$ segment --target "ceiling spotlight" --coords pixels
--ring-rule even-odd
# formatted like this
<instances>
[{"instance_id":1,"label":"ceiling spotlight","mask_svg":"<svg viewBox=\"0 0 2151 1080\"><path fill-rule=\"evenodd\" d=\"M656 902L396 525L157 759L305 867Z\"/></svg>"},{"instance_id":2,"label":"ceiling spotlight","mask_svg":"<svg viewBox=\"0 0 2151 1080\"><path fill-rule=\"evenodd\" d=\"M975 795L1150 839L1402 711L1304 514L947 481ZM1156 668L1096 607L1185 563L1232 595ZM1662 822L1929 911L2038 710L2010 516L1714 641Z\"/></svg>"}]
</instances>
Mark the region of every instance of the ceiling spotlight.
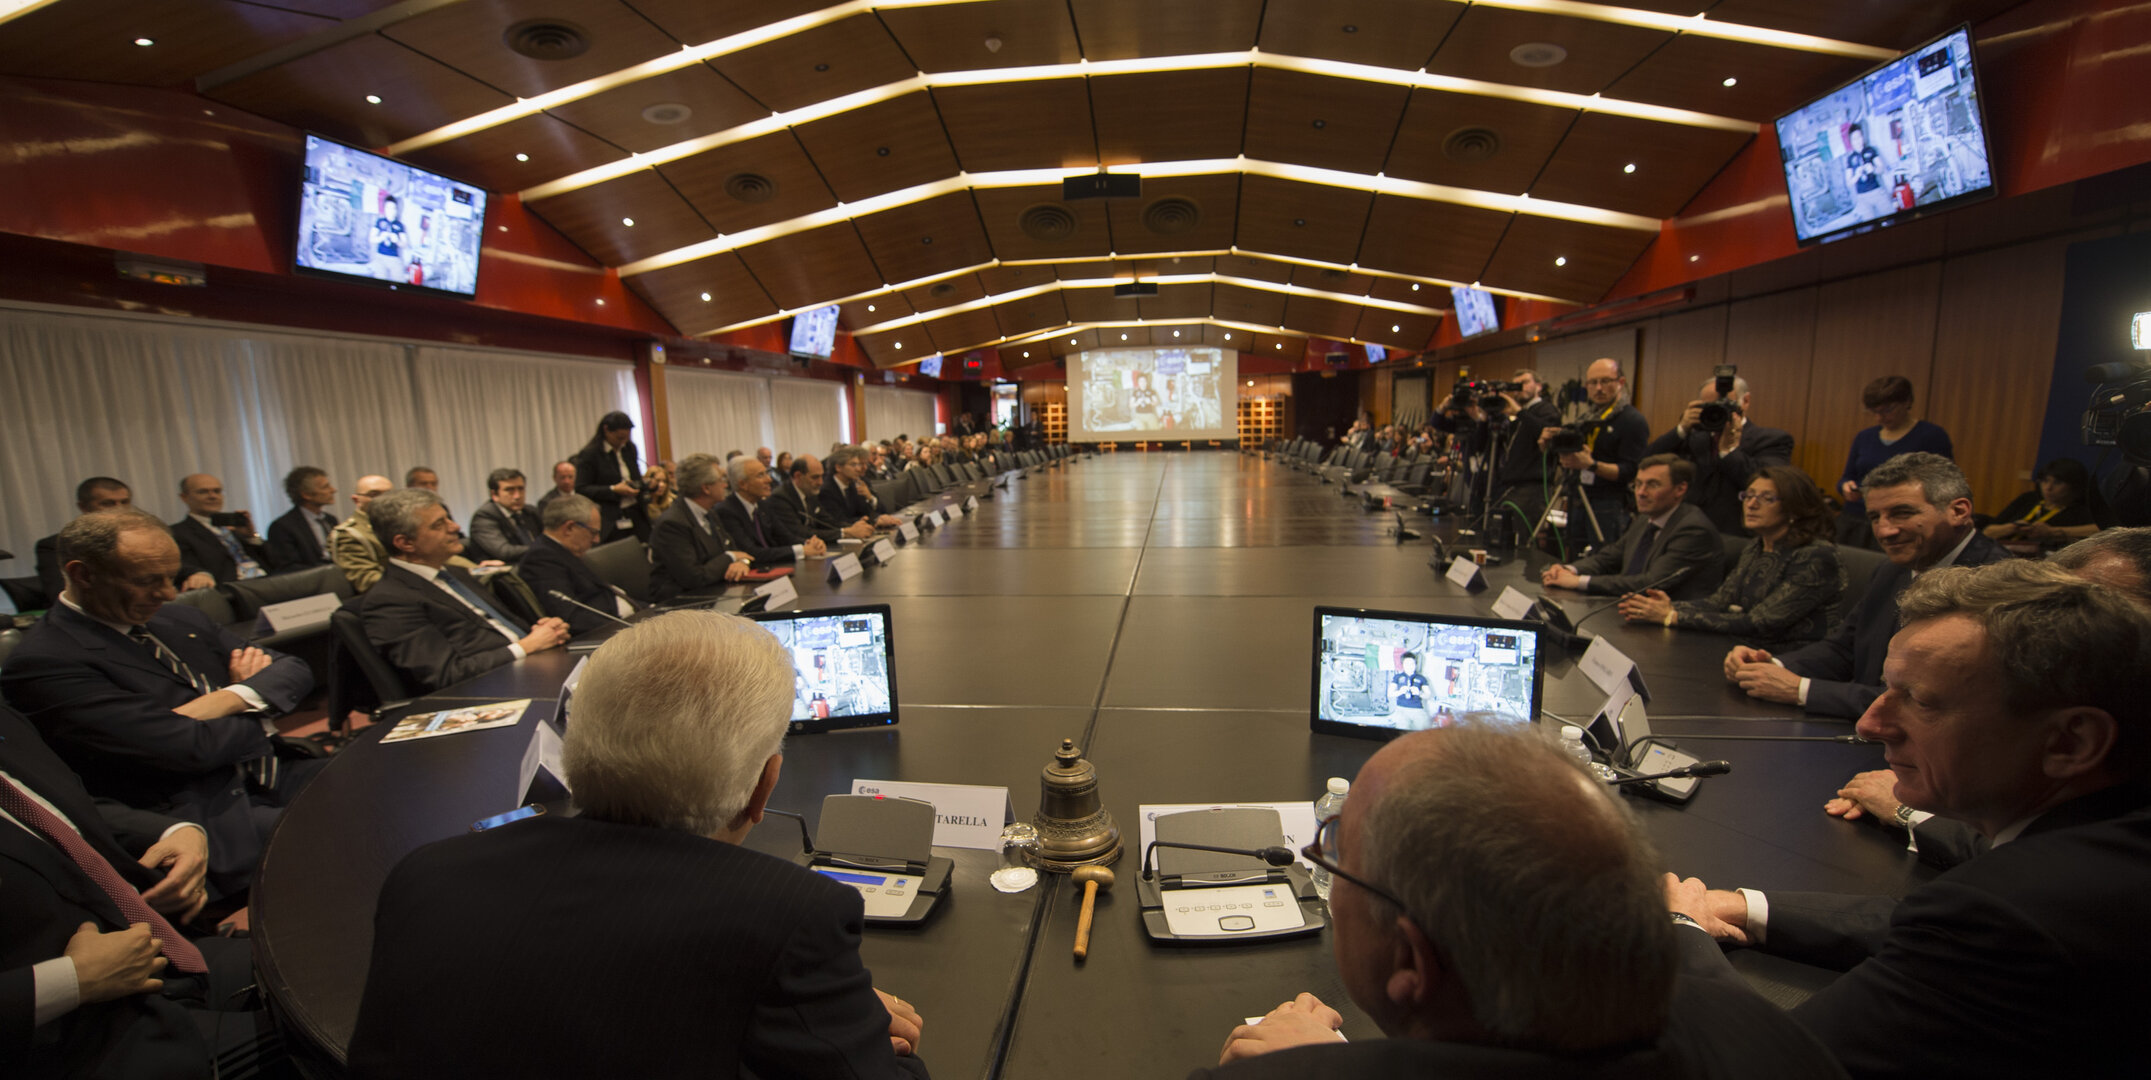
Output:
<instances>
[{"instance_id":1,"label":"ceiling spotlight","mask_svg":"<svg viewBox=\"0 0 2151 1080\"><path fill-rule=\"evenodd\" d=\"M1224 340L1231 340L1232 336L1230 332L1224 333Z\"/></svg>"},{"instance_id":2,"label":"ceiling spotlight","mask_svg":"<svg viewBox=\"0 0 2151 1080\"><path fill-rule=\"evenodd\" d=\"M1120 340L1126 341L1128 336L1125 332L1120 335Z\"/></svg>"},{"instance_id":3,"label":"ceiling spotlight","mask_svg":"<svg viewBox=\"0 0 2151 1080\"><path fill-rule=\"evenodd\" d=\"M1070 344L1073 345L1078 344L1077 339L1070 339Z\"/></svg>"},{"instance_id":4,"label":"ceiling spotlight","mask_svg":"<svg viewBox=\"0 0 2151 1080\"><path fill-rule=\"evenodd\" d=\"M1692 262L1691 263L1699 261L1701 255L1690 255L1688 261Z\"/></svg>"},{"instance_id":5,"label":"ceiling spotlight","mask_svg":"<svg viewBox=\"0 0 2151 1080\"><path fill-rule=\"evenodd\" d=\"M365 99L368 103L377 105L382 103L382 98L377 95L368 94Z\"/></svg>"},{"instance_id":6,"label":"ceiling spotlight","mask_svg":"<svg viewBox=\"0 0 2151 1080\"><path fill-rule=\"evenodd\" d=\"M602 298L598 298L596 301L597 306L606 306L606 301Z\"/></svg>"},{"instance_id":7,"label":"ceiling spotlight","mask_svg":"<svg viewBox=\"0 0 2151 1080\"><path fill-rule=\"evenodd\" d=\"M830 68L830 65L826 63L818 63L814 66L814 70L819 73L827 72Z\"/></svg>"},{"instance_id":8,"label":"ceiling spotlight","mask_svg":"<svg viewBox=\"0 0 2151 1080\"><path fill-rule=\"evenodd\" d=\"M700 294L700 299L705 302L708 302L712 300L712 294L705 291Z\"/></svg>"},{"instance_id":9,"label":"ceiling spotlight","mask_svg":"<svg viewBox=\"0 0 2151 1080\"><path fill-rule=\"evenodd\" d=\"M1029 358L1030 354L1027 350L1022 353L1022 358Z\"/></svg>"},{"instance_id":10,"label":"ceiling spotlight","mask_svg":"<svg viewBox=\"0 0 2151 1080\"><path fill-rule=\"evenodd\" d=\"M1391 328L1391 333L1400 333L1401 329L1400 325L1393 324Z\"/></svg>"},{"instance_id":11,"label":"ceiling spotlight","mask_svg":"<svg viewBox=\"0 0 2151 1080\"><path fill-rule=\"evenodd\" d=\"M508 227L504 225L500 225L496 227L498 231L504 233L508 231Z\"/></svg>"},{"instance_id":12,"label":"ceiling spotlight","mask_svg":"<svg viewBox=\"0 0 2151 1080\"><path fill-rule=\"evenodd\" d=\"M1303 227L1306 223L1306 219L1302 218L1295 218L1293 221L1294 226L1299 227Z\"/></svg>"},{"instance_id":13,"label":"ceiling spotlight","mask_svg":"<svg viewBox=\"0 0 2151 1080\"><path fill-rule=\"evenodd\" d=\"M1312 125L1316 130L1326 129L1326 120L1318 118L1312 121Z\"/></svg>"},{"instance_id":14,"label":"ceiling spotlight","mask_svg":"<svg viewBox=\"0 0 2151 1080\"><path fill-rule=\"evenodd\" d=\"M1722 81L1722 86L1729 88L1736 86L1738 81L1736 77L1728 77Z\"/></svg>"},{"instance_id":15,"label":"ceiling spotlight","mask_svg":"<svg viewBox=\"0 0 2151 1080\"><path fill-rule=\"evenodd\" d=\"M135 45L142 47L149 47L155 44L154 40L146 37L139 37L133 40Z\"/></svg>"},{"instance_id":16,"label":"ceiling spotlight","mask_svg":"<svg viewBox=\"0 0 2151 1080\"><path fill-rule=\"evenodd\" d=\"M1251 387L1255 385L1252 379L1246 382L1246 386Z\"/></svg>"},{"instance_id":17,"label":"ceiling spotlight","mask_svg":"<svg viewBox=\"0 0 2151 1080\"><path fill-rule=\"evenodd\" d=\"M1284 345L1280 342L1275 345L1276 349L1281 351Z\"/></svg>"},{"instance_id":18,"label":"ceiling spotlight","mask_svg":"<svg viewBox=\"0 0 2151 1080\"><path fill-rule=\"evenodd\" d=\"M1528 42L1514 47L1508 54L1513 63L1528 68L1546 68L1560 64L1568 57L1568 51L1565 47L1549 42Z\"/></svg>"},{"instance_id":19,"label":"ceiling spotlight","mask_svg":"<svg viewBox=\"0 0 2151 1080\"><path fill-rule=\"evenodd\" d=\"M518 153L514 156L518 162L527 162L530 160L528 153Z\"/></svg>"},{"instance_id":20,"label":"ceiling spotlight","mask_svg":"<svg viewBox=\"0 0 2151 1080\"><path fill-rule=\"evenodd\" d=\"M1177 338L1180 337L1180 331L1174 329L1173 333L1173 337Z\"/></svg>"},{"instance_id":21,"label":"ceiling spotlight","mask_svg":"<svg viewBox=\"0 0 2151 1080\"><path fill-rule=\"evenodd\" d=\"M623 217L621 220L623 226L632 227L635 225L635 221L630 217Z\"/></svg>"},{"instance_id":22,"label":"ceiling spotlight","mask_svg":"<svg viewBox=\"0 0 2151 1080\"><path fill-rule=\"evenodd\" d=\"M1565 256L1555 258L1554 262L1557 267L1562 267L1566 265L1566 260Z\"/></svg>"},{"instance_id":23,"label":"ceiling spotlight","mask_svg":"<svg viewBox=\"0 0 2151 1080\"><path fill-rule=\"evenodd\" d=\"M900 341L893 343L893 348L899 350L903 347Z\"/></svg>"},{"instance_id":24,"label":"ceiling spotlight","mask_svg":"<svg viewBox=\"0 0 2151 1080\"><path fill-rule=\"evenodd\" d=\"M1636 170L1635 164L1631 163L1624 165L1623 172L1626 174L1633 174Z\"/></svg>"},{"instance_id":25,"label":"ceiling spotlight","mask_svg":"<svg viewBox=\"0 0 2151 1080\"><path fill-rule=\"evenodd\" d=\"M1358 32L1359 26L1352 24L1346 24L1342 26L1342 31L1349 34Z\"/></svg>"},{"instance_id":26,"label":"ceiling spotlight","mask_svg":"<svg viewBox=\"0 0 2151 1080\"><path fill-rule=\"evenodd\" d=\"M997 54L1003 46L1004 42L1000 37L994 35L990 35L983 40L983 45L990 54Z\"/></svg>"},{"instance_id":27,"label":"ceiling spotlight","mask_svg":"<svg viewBox=\"0 0 2151 1080\"><path fill-rule=\"evenodd\" d=\"M1415 292L1420 291L1420 285L1417 283L1413 283L1410 290Z\"/></svg>"},{"instance_id":28,"label":"ceiling spotlight","mask_svg":"<svg viewBox=\"0 0 2151 1080\"><path fill-rule=\"evenodd\" d=\"M876 311L876 306L872 304L868 304L866 308L868 313L872 313Z\"/></svg>"}]
</instances>

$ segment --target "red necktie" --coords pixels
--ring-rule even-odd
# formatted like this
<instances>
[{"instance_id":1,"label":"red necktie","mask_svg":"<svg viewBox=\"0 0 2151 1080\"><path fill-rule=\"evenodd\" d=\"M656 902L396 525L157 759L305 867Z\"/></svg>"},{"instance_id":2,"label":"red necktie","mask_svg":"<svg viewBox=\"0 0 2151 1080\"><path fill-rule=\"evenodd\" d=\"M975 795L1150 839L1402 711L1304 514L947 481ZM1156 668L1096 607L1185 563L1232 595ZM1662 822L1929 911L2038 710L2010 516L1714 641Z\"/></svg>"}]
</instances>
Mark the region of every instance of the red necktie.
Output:
<instances>
[{"instance_id":1,"label":"red necktie","mask_svg":"<svg viewBox=\"0 0 2151 1080\"><path fill-rule=\"evenodd\" d=\"M138 891L128 884L114 867L60 817L31 798L10 781L0 780L0 808L52 842L70 857L86 876L107 894L130 923L147 922L152 935L162 942L162 951L175 970L190 973L205 973L208 967L200 951L145 902Z\"/></svg>"}]
</instances>

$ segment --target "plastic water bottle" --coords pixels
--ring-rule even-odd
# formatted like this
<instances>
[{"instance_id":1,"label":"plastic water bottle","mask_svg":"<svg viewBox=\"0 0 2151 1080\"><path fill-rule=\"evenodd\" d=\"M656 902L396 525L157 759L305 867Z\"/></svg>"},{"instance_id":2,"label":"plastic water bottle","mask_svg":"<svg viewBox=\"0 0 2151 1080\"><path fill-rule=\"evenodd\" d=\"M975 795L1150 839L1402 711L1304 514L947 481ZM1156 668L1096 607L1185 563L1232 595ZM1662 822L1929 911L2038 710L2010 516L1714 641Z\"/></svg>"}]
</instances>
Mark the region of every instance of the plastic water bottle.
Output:
<instances>
[{"instance_id":1,"label":"plastic water bottle","mask_svg":"<svg viewBox=\"0 0 2151 1080\"><path fill-rule=\"evenodd\" d=\"M1328 779L1326 793L1314 803L1314 814L1318 830L1322 824L1340 816L1350 789L1350 780L1340 777L1333 777ZM1330 893L1333 878L1329 871L1318 866L1312 872L1312 881L1318 896L1326 901Z\"/></svg>"},{"instance_id":2,"label":"plastic water bottle","mask_svg":"<svg viewBox=\"0 0 2151 1080\"><path fill-rule=\"evenodd\" d=\"M1559 736L1561 747L1565 753L1590 771L1594 763L1591 751L1583 740L1583 730L1577 727L1563 725Z\"/></svg>"}]
</instances>

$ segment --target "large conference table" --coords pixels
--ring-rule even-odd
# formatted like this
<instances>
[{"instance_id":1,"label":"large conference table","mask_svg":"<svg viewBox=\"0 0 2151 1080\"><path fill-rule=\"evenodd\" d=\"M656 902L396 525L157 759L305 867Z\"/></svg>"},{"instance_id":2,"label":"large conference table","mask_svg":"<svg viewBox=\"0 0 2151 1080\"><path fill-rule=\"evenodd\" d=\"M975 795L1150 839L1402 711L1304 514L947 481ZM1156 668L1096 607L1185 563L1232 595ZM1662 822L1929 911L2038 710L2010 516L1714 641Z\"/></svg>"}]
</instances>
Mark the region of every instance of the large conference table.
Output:
<instances>
[{"instance_id":1,"label":"large conference table","mask_svg":"<svg viewBox=\"0 0 2151 1080\"><path fill-rule=\"evenodd\" d=\"M772 805L817 820L821 799L863 779L1006 786L1019 821L1037 810L1041 772L1063 738L1075 739L1098 771L1100 796L1124 833L1118 888L1102 894L1088 961L1071 958L1078 891L1062 876L1015 895L990 888L996 853L937 847L956 862L952 894L922 929L868 930L862 951L880 986L914 1003L926 1019L921 1054L940 1077L1178 1076L1212 1062L1232 1026L1306 990L1341 1009L1350 1038L1380 1035L1346 997L1331 962L1329 933L1279 942L1187 948L1153 946L1141 930L1134 893L1138 804L1314 799L1328 776L1352 776L1379 743L1309 732L1312 609L1317 605L1487 616L1502 585L1535 583L1538 555L1488 569L1491 588L1466 592L1429 567L1430 541L1396 542L1389 515L1370 513L1314 477L1249 453L1099 454L1014 478L995 497L846 584L827 584L818 561L801 566L799 608L882 602L892 607L901 721L897 726L791 738ZM315 1058L339 1064L356 1019L380 883L405 853L519 804L522 755L576 658L556 649L431 696L420 708L529 697L537 702L518 726L381 746L381 724L341 752L283 815L255 888L255 953L271 1003ZM1669 869L1719 885L1900 894L1927 876L1898 833L1826 817L1820 805L1854 771L1881 767L1879 747L1834 743L1694 741L1687 750L1735 764L1683 807L1632 799ZM1851 725L1744 698L1717 671L1728 640L1711 635L1623 625L1612 612L1585 624L1634 659L1650 683L1652 729L1664 735L1847 735ZM1543 709L1557 718L1589 718L1605 697L1558 648L1548 652ZM1735 960L1758 986L1781 1000L1829 976L1739 952ZM574 971L551 988L505 988L560 1024L576 1022ZM749 837L749 845L786 857L799 852L798 829L772 816ZM1578 618L1607 601L1565 593L1566 608ZM984 488L976 485L937 496L935 505Z\"/></svg>"}]
</instances>

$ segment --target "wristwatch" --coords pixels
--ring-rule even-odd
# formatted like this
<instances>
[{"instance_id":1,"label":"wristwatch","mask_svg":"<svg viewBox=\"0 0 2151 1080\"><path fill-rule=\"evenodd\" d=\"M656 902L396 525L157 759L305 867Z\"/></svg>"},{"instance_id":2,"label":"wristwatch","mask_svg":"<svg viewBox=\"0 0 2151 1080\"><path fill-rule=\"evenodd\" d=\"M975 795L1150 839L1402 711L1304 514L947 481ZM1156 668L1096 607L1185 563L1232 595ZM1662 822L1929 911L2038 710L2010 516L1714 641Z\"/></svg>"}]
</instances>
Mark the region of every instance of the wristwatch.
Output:
<instances>
[{"instance_id":1,"label":"wristwatch","mask_svg":"<svg viewBox=\"0 0 2151 1080\"><path fill-rule=\"evenodd\" d=\"M1705 928L1696 920L1683 912L1675 911L1670 913L1672 922L1677 926L1691 926L1701 930Z\"/></svg>"},{"instance_id":2,"label":"wristwatch","mask_svg":"<svg viewBox=\"0 0 2151 1080\"><path fill-rule=\"evenodd\" d=\"M1900 803L1894 811L1894 817L1899 824L1908 828L1913 826L1912 816L1918 811L1908 805Z\"/></svg>"}]
</instances>

